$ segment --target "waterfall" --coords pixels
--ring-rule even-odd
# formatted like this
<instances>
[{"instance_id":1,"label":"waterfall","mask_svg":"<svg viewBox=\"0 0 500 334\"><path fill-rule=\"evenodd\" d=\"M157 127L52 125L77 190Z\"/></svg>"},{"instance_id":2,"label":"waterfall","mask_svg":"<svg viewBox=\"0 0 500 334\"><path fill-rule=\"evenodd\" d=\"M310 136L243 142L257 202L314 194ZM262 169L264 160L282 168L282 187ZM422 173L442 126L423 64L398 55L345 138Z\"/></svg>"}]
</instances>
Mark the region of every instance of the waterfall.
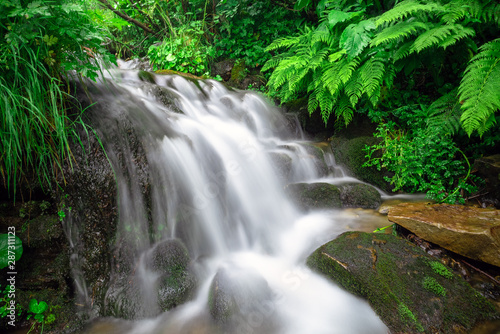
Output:
<instances>
[{"instance_id":1,"label":"waterfall","mask_svg":"<svg viewBox=\"0 0 500 334\"><path fill-rule=\"evenodd\" d=\"M284 189L289 182L313 182L321 178L343 175L338 168L334 170L333 156L327 154L325 166L332 167L326 172L316 167L295 116L285 115L257 92L231 90L215 80L192 80L178 76L156 75L130 70L112 69L104 82L89 89L100 109L94 116L99 124L97 129L117 177L119 219L115 239L113 265L104 302L133 305L132 321L102 319L111 328L94 325L86 333L214 333L220 331L227 333L361 333L387 333L387 329L366 302L344 291L331 282L309 270L305 265L305 258L317 247L345 230L340 213L334 210L303 213L295 207L285 194ZM148 260L161 249L163 240L181 240L192 260L190 266L198 286L191 300L167 312L161 312L157 295L159 274L151 270ZM209 312L210 294L215 280L230 283L241 298L240 312L230 316L222 326L217 327ZM125 134L133 131L143 151L145 161L137 162L133 152L138 144ZM109 142L119 143L122 151L116 152ZM143 177L149 179L146 197L143 187ZM148 172L141 171L141 163L148 165ZM79 287L85 287L84 280L78 277ZM280 165L279 159L289 161L287 166ZM135 289L125 288L132 281ZM282 168L288 169L284 178Z\"/></svg>"}]
</instances>

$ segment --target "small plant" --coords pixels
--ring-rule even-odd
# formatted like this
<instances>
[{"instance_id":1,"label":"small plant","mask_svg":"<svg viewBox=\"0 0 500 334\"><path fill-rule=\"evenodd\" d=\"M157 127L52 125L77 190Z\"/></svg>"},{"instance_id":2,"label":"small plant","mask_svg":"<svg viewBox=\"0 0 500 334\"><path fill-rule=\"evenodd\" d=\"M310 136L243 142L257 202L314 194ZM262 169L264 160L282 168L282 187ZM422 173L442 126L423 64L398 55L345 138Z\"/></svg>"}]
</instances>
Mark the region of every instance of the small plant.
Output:
<instances>
[{"instance_id":1,"label":"small plant","mask_svg":"<svg viewBox=\"0 0 500 334\"><path fill-rule=\"evenodd\" d=\"M56 318L54 314L51 313L47 315L46 314L49 310L48 304L43 301L38 302L36 299L31 299L28 306L28 313L27 320L29 320L32 316L35 321L32 326L28 332L28 334L33 330L36 324L41 324L41 333L43 333L44 325L50 324L54 322Z\"/></svg>"},{"instance_id":2,"label":"small plant","mask_svg":"<svg viewBox=\"0 0 500 334\"><path fill-rule=\"evenodd\" d=\"M438 131L433 132L420 128L407 132L399 129L394 122L379 125L375 136L382 139L380 143L370 147L366 147L368 161L363 166L374 166L379 170L384 168L393 173L393 177L384 178L394 186L394 191L401 190L412 193L417 192L423 192L427 194L427 198L441 202L453 204L457 203L464 204L466 195L477 191L477 187L469 182L474 179L470 174L470 164L467 170L462 161L458 160L461 151L456 147L451 137ZM374 153L380 151L381 155L377 157Z\"/></svg>"},{"instance_id":3,"label":"small plant","mask_svg":"<svg viewBox=\"0 0 500 334\"><path fill-rule=\"evenodd\" d=\"M440 262L436 261L433 261L429 263L434 272L448 279L449 279L453 278L453 274L450 270L450 269Z\"/></svg>"},{"instance_id":4,"label":"small plant","mask_svg":"<svg viewBox=\"0 0 500 334\"><path fill-rule=\"evenodd\" d=\"M187 25L178 28L176 35L165 40L160 45L152 45L147 52L154 70L167 69L190 73L197 75L204 75L208 70L208 62L214 55L214 49L204 41L204 33L202 21L194 21Z\"/></svg>"},{"instance_id":5,"label":"small plant","mask_svg":"<svg viewBox=\"0 0 500 334\"><path fill-rule=\"evenodd\" d=\"M422 284L425 289L433 293L438 296L444 296L446 295L446 291L444 287L437 282L433 277L425 277Z\"/></svg>"}]
</instances>

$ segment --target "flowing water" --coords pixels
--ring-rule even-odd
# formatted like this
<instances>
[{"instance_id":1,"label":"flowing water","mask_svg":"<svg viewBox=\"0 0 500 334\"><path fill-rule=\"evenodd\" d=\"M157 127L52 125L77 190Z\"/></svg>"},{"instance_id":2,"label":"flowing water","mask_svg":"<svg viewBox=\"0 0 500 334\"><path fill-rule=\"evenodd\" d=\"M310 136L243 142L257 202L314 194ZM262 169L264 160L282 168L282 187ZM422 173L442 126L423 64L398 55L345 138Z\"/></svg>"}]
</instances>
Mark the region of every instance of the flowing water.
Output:
<instances>
[{"instance_id":1,"label":"flowing water","mask_svg":"<svg viewBox=\"0 0 500 334\"><path fill-rule=\"evenodd\" d=\"M117 295L111 287L108 296L133 305L138 320L130 321L106 318L92 325L85 333L266 333L301 334L340 333L344 334L387 333L387 329L366 302L344 291L329 281L305 267L305 259L314 249L346 230L363 227L358 213L344 210L301 212L287 199L284 189L287 183L320 181L335 183L349 181L335 165L332 154L325 153L327 173L317 167L295 118L282 113L257 93L245 91L232 91L216 81L193 81L177 76L154 76L155 83L140 81L138 71L114 69L101 89L112 87L113 94L99 93L98 102L106 106L106 114L101 115L99 131L117 175L119 219L116 240L118 263L125 263L140 288L139 293ZM167 312L161 313L156 299L157 276L143 265L144 258L161 240L180 238L189 251L198 287L192 300ZM218 271L240 286L243 297L254 300L252 307L234 315L222 326L217 326L211 317L208 308L211 283ZM123 140L123 152L131 153L121 157L105 144L118 136L112 129L123 118L138 135L149 166L150 196L144 197L139 180L140 166L133 158L131 144ZM82 302L89 301L87 288L78 268L79 258L74 256L74 274ZM277 157L290 161L285 177ZM112 271L111 278L121 274ZM71 240L73 234L69 228L68 235Z\"/></svg>"}]
</instances>

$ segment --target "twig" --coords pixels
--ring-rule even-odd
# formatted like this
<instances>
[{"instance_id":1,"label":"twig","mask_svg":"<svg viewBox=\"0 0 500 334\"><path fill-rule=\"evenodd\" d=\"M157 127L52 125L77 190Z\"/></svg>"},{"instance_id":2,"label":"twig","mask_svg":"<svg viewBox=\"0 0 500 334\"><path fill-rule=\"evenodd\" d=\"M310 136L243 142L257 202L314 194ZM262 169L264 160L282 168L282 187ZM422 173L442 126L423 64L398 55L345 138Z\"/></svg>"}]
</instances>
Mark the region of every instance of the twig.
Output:
<instances>
[{"instance_id":1,"label":"twig","mask_svg":"<svg viewBox=\"0 0 500 334\"><path fill-rule=\"evenodd\" d=\"M463 260L460 261L477 271L489 278L497 284L499 284L500 286L500 282L495 278L487 273L476 267Z\"/></svg>"}]
</instances>

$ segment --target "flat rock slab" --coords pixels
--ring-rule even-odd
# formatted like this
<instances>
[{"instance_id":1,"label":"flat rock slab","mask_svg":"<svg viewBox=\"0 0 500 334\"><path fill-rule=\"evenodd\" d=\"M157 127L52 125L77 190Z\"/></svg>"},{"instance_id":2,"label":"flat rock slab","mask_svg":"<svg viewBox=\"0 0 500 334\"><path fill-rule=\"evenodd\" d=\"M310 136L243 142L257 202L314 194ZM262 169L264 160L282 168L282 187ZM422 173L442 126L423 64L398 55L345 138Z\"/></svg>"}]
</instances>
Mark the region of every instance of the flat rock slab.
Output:
<instances>
[{"instance_id":1,"label":"flat rock slab","mask_svg":"<svg viewBox=\"0 0 500 334\"><path fill-rule=\"evenodd\" d=\"M493 265L500 266L500 210L481 209L472 207L445 204L405 203L390 208L388 215L389 220L400 225L414 233L421 238L438 245L446 249L472 259L479 260Z\"/></svg>"},{"instance_id":2,"label":"flat rock slab","mask_svg":"<svg viewBox=\"0 0 500 334\"><path fill-rule=\"evenodd\" d=\"M352 293L367 299L370 304L393 334L428 333L469 333L474 324L481 320L493 319L499 316L492 304L471 287L462 277L454 273L447 267L427 254L418 247L403 239L387 234L373 234L361 232L347 232L318 248L307 260L307 265Z\"/></svg>"}]
</instances>

